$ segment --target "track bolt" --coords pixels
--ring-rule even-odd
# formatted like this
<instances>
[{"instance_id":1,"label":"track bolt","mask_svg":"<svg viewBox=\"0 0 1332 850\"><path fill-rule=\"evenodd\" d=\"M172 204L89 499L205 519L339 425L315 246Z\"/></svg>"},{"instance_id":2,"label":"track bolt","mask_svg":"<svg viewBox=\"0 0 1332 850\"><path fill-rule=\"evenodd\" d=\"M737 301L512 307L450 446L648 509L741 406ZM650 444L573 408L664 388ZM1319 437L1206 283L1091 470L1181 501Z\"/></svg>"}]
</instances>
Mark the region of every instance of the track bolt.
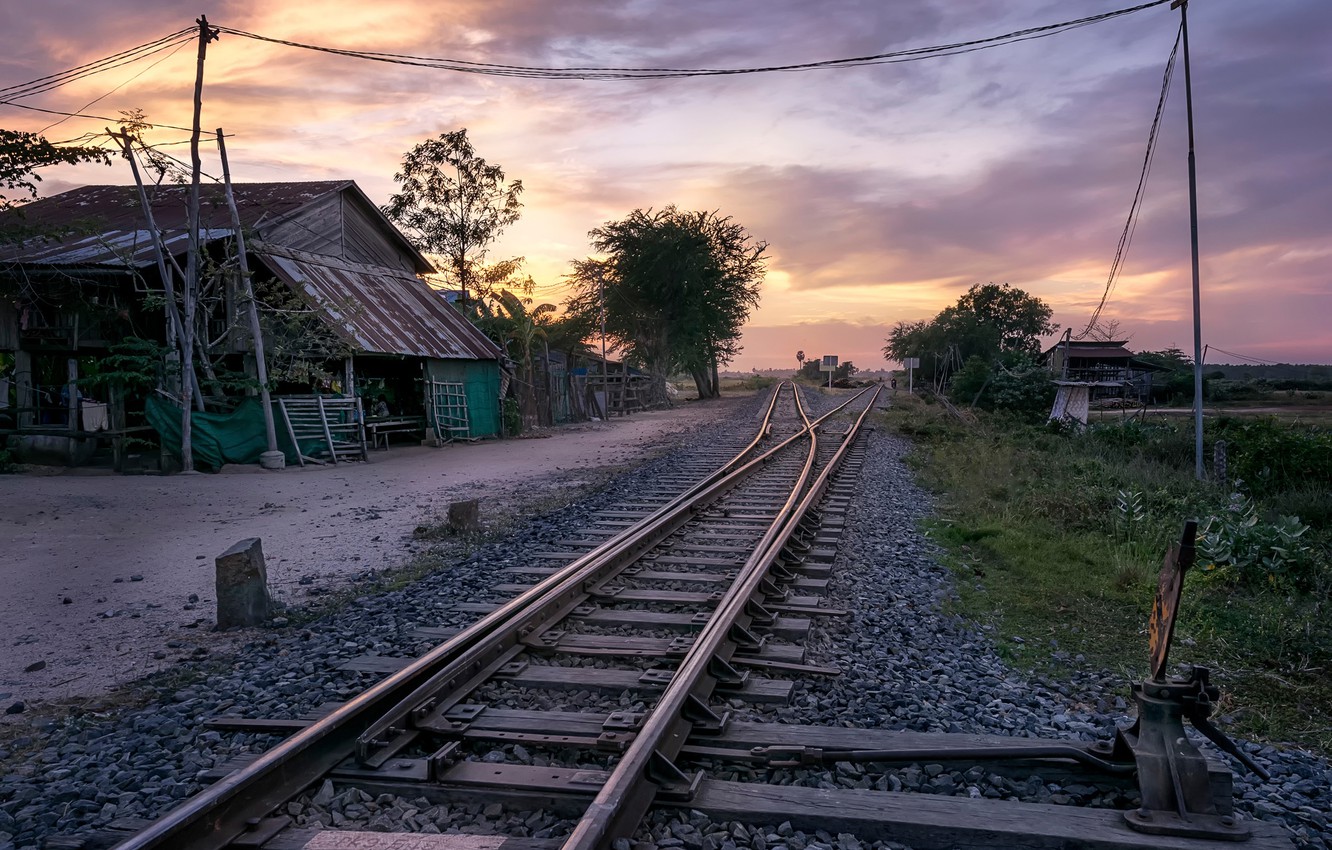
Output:
<instances>
[{"instance_id":1,"label":"track bolt","mask_svg":"<svg viewBox=\"0 0 1332 850\"><path fill-rule=\"evenodd\" d=\"M1225 826L1229 827L1234 825L1236 821L1234 817L1229 815L1225 815L1220 818L1220 823Z\"/></svg>"},{"instance_id":2,"label":"track bolt","mask_svg":"<svg viewBox=\"0 0 1332 850\"><path fill-rule=\"evenodd\" d=\"M1137 811L1137 815L1140 819L1149 821L1153 819L1152 811L1146 808L1139 808Z\"/></svg>"}]
</instances>

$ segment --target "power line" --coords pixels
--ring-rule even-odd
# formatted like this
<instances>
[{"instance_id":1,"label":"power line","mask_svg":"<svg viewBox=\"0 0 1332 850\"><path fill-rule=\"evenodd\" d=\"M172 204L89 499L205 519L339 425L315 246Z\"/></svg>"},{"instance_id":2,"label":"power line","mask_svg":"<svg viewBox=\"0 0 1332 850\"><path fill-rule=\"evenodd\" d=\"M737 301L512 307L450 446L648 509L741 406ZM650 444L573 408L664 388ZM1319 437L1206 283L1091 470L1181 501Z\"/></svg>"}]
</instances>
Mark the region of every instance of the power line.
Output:
<instances>
[{"instance_id":1,"label":"power line","mask_svg":"<svg viewBox=\"0 0 1332 850\"><path fill-rule=\"evenodd\" d=\"M5 101L53 90L74 81L128 64L174 46L179 42L193 39L196 28L188 28L92 62L16 85L0 88L0 95Z\"/></svg>"},{"instance_id":2,"label":"power line","mask_svg":"<svg viewBox=\"0 0 1332 850\"><path fill-rule=\"evenodd\" d=\"M1112 291L1135 232L1147 179L1153 162L1161 119L1167 99L1180 40L1181 26L1165 68L1161 90L1152 124L1150 128L1146 151L1139 179L1124 228L1118 242L1103 294L1097 307L1083 330L1073 338L1080 340L1086 338L1093 329Z\"/></svg>"},{"instance_id":3,"label":"power line","mask_svg":"<svg viewBox=\"0 0 1332 850\"><path fill-rule=\"evenodd\" d=\"M611 80L677 78L818 70L904 62L957 54L1038 38L1112 19L1164 4L1171 0L1151 0L1139 5L1069 21L1030 28L982 39L861 56L792 64L727 69L707 68L686 69L676 68L574 67L562 68L490 63L380 52L351 50L310 44L256 34L223 26L216 27L221 32L265 42L359 59L474 74L542 79Z\"/></svg>"},{"instance_id":4,"label":"power line","mask_svg":"<svg viewBox=\"0 0 1332 850\"><path fill-rule=\"evenodd\" d=\"M184 46L192 41L192 39L179 41L171 52L141 70L102 95L89 102L74 113L50 124L38 131L39 136L44 134L53 127L63 123L73 117L79 117L83 111L99 102L122 88L173 56Z\"/></svg>"},{"instance_id":5,"label":"power line","mask_svg":"<svg viewBox=\"0 0 1332 850\"><path fill-rule=\"evenodd\" d=\"M81 112L69 112L38 107L5 101L0 101L0 105L6 105L47 114L68 116L113 123L117 123L123 119ZM178 130L186 132L192 132L191 128L174 125L153 123L154 128L164 128Z\"/></svg>"},{"instance_id":6,"label":"power line","mask_svg":"<svg viewBox=\"0 0 1332 850\"><path fill-rule=\"evenodd\" d=\"M1254 357L1222 349L1214 345L1209 345L1208 348L1212 351L1218 352L1244 360L1259 364L1268 365L1281 365L1276 362Z\"/></svg>"}]
</instances>

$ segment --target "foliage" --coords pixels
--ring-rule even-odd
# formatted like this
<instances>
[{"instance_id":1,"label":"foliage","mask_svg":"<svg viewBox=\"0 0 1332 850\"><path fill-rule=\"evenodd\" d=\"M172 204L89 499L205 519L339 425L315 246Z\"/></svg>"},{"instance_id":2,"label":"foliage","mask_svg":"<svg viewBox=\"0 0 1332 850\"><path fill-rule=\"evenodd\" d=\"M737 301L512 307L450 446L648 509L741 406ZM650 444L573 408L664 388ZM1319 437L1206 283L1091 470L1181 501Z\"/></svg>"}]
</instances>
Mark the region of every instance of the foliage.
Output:
<instances>
[{"instance_id":1,"label":"foliage","mask_svg":"<svg viewBox=\"0 0 1332 850\"><path fill-rule=\"evenodd\" d=\"M954 355L959 365L974 356L991 363L1004 353L1021 352L1036 356L1040 351L1040 337L1055 331L1059 327L1051 322L1052 308L1040 299L1008 284L974 284L953 306L946 307L930 321L898 322L890 332L883 350L886 359L901 361L909 357L920 357L922 374L925 379L934 380L942 362Z\"/></svg>"},{"instance_id":2,"label":"foliage","mask_svg":"<svg viewBox=\"0 0 1332 850\"><path fill-rule=\"evenodd\" d=\"M100 148L54 144L39 134L0 129L0 213L7 213L38 197L38 186L42 178L37 172L41 169L56 165L68 165L91 162L110 165L110 157ZM0 242L21 240L39 234L24 225L20 213L15 216L6 214L0 221Z\"/></svg>"},{"instance_id":3,"label":"foliage","mask_svg":"<svg viewBox=\"0 0 1332 850\"><path fill-rule=\"evenodd\" d=\"M1274 418L1240 418L1221 417L1212 421L1209 437L1226 440L1229 472L1232 479L1241 479L1250 492L1261 497L1303 486L1320 486L1332 492L1332 432L1323 427L1284 424Z\"/></svg>"},{"instance_id":4,"label":"foliage","mask_svg":"<svg viewBox=\"0 0 1332 850\"><path fill-rule=\"evenodd\" d=\"M16 472L18 468L12 459L12 455L10 451L0 447L0 474L10 474Z\"/></svg>"},{"instance_id":5,"label":"foliage","mask_svg":"<svg viewBox=\"0 0 1332 850\"><path fill-rule=\"evenodd\" d=\"M469 290L477 289L482 296L488 293L485 280L477 273L492 242L520 217L522 184L518 179L507 183L503 169L477 156L464 128L420 143L404 156L401 170L393 176L401 189L382 209L387 217L403 229L420 250L444 255L447 262L444 272L451 285L461 290L465 302Z\"/></svg>"},{"instance_id":6,"label":"foliage","mask_svg":"<svg viewBox=\"0 0 1332 850\"><path fill-rule=\"evenodd\" d=\"M183 163L147 144L143 139L144 133L154 127L146 118L144 111L136 108L128 111L120 110L121 118L117 121L121 132L129 137L132 149L137 151L145 170L154 177L154 183L159 185L169 177L172 184L183 185L189 182L191 177L190 169Z\"/></svg>"},{"instance_id":7,"label":"foliage","mask_svg":"<svg viewBox=\"0 0 1332 850\"><path fill-rule=\"evenodd\" d=\"M949 397L957 404L969 404L987 410L1001 410L1009 412L1028 422L1042 422L1047 418L1056 393L1049 371L1038 364L1033 356L1026 352L1018 351L1002 354L991 363L978 356L971 356L950 383Z\"/></svg>"},{"instance_id":8,"label":"foliage","mask_svg":"<svg viewBox=\"0 0 1332 850\"><path fill-rule=\"evenodd\" d=\"M1292 583L1296 587L1310 589L1315 581L1311 548L1300 540L1309 529L1297 517L1279 516L1275 522L1262 522L1254 500L1234 492L1225 510L1208 517L1199 530L1198 549L1203 570L1221 572L1232 581L1252 585Z\"/></svg>"},{"instance_id":9,"label":"foliage","mask_svg":"<svg viewBox=\"0 0 1332 850\"><path fill-rule=\"evenodd\" d=\"M1136 359L1162 367L1168 371L1157 373L1153 379L1149 402L1154 403L1173 403L1180 404L1192 402L1194 392L1193 360L1178 348L1173 346L1159 351L1146 351L1135 355ZM1204 387L1204 397L1206 397L1206 381Z\"/></svg>"},{"instance_id":10,"label":"foliage","mask_svg":"<svg viewBox=\"0 0 1332 850\"><path fill-rule=\"evenodd\" d=\"M827 384L829 380L828 373L821 370L821 359L813 359L804 363L798 374L801 377L812 381L816 383ZM852 361L839 361L832 373L832 381L848 380L852 376L859 371Z\"/></svg>"},{"instance_id":11,"label":"foliage","mask_svg":"<svg viewBox=\"0 0 1332 850\"><path fill-rule=\"evenodd\" d=\"M153 341L134 337L128 337L108 346L108 354L100 359L96 373L86 377L84 383L90 387L102 387L116 385L129 392L139 392L150 391L160 383L163 360L168 348Z\"/></svg>"},{"instance_id":12,"label":"foliage","mask_svg":"<svg viewBox=\"0 0 1332 850\"><path fill-rule=\"evenodd\" d=\"M701 397L714 397L721 391L715 379L718 366L729 362L739 351L740 329L759 300L759 284L765 272L766 242L755 242L740 224L715 212L678 210L673 204L659 211L636 209L623 220L608 222L590 232L593 248L605 258L575 261L569 278L575 292L568 302L569 311L596 322L604 318L607 335L625 352L627 359L659 377L683 369L693 375Z\"/></svg>"},{"instance_id":13,"label":"foliage","mask_svg":"<svg viewBox=\"0 0 1332 850\"><path fill-rule=\"evenodd\" d=\"M501 403L501 422L504 434L510 436L516 436L522 432L522 419L518 401L513 398L504 398Z\"/></svg>"},{"instance_id":14,"label":"foliage","mask_svg":"<svg viewBox=\"0 0 1332 850\"><path fill-rule=\"evenodd\" d=\"M322 368L329 361L342 360L356 351L351 344L328 326L319 313L281 280L255 281L255 296L260 306L270 384L289 383L313 387L333 381L336 376ZM338 304L333 312L348 315L358 309L356 304Z\"/></svg>"},{"instance_id":15,"label":"foliage","mask_svg":"<svg viewBox=\"0 0 1332 850\"><path fill-rule=\"evenodd\" d=\"M1175 642L1174 659L1213 667L1226 692L1227 723L1241 734L1332 748L1331 730L1307 720L1332 713L1332 683L1323 672L1332 662L1332 570L1328 563L1332 524L1282 517L1277 505L1332 505L1325 489L1303 487L1252 496L1238 511L1213 485L1193 480L1190 423L1150 422L1093 423L1086 431L1017 425L1012 418L983 413L975 426L963 427L918 398L899 396L885 416L888 425L913 437L917 447L908 460L938 493L941 519L932 522L929 533L945 546L957 580L959 612L991 624L1000 638L1000 651L1031 664L1055 664L1080 652L1088 664L1120 670L1126 679L1142 677L1146 656L1145 624L1163 552L1189 516L1204 519L1200 550L1202 567L1189 575ZM1212 539L1232 541L1227 561ZM1246 560L1256 567L1244 574L1238 565ZM1209 420L1209 440L1219 432ZM1274 548L1286 551L1278 564Z\"/></svg>"}]
</instances>

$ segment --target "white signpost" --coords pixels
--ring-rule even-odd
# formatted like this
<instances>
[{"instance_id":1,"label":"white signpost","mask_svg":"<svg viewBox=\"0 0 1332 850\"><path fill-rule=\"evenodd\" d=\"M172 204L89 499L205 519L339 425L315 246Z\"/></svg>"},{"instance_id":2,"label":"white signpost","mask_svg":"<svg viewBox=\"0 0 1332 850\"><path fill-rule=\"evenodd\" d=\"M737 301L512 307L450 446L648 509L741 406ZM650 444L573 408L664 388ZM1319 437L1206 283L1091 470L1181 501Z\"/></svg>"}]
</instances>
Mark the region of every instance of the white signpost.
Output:
<instances>
[{"instance_id":1,"label":"white signpost","mask_svg":"<svg viewBox=\"0 0 1332 850\"><path fill-rule=\"evenodd\" d=\"M832 387L833 374L839 364L839 357L835 355L823 355L821 359L820 371L825 371L829 373L828 378L828 388Z\"/></svg>"},{"instance_id":2,"label":"white signpost","mask_svg":"<svg viewBox=\"0 0 1332 850\"><path fill-rule=\"evenodd\" d=\"M920 367L920 361L918 357L912 357L903 359L902 364L908 369L909 375L909 392L913 392L913 380L914 374L913 370Z\"/></svg>"}]
</instances>

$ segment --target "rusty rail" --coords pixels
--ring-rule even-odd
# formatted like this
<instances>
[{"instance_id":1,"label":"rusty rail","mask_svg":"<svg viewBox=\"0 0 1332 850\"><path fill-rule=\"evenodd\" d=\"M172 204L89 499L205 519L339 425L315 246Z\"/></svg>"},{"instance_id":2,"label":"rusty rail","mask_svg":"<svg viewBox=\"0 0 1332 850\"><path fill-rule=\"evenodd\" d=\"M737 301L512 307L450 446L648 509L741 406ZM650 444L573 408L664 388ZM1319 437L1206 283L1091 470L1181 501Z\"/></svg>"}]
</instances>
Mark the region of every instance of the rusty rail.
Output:
<instances>
[{"instance_id":1,"label":"rusty rail","mask_svg":"<svg viewBox=\"0 0 1332 850\"><path fill-rule=\"evenodd\" d=\"M791 383L777 386L755 439L729 462L649 516L484 617L404 668L347 701L333 712L280 743L251 763L183 802L148 827L115 846L119 850L220 850L248 829L249 824L282 804L356 752L367 763L407 742L400 737L379 750L379 741L415 710L439 708L435 694L475 678L520 646L524 629L562 617L587 580L609 573L618 565L674 532L701 506L758 469L782 449L865 394L861 392L814 421L764 453L747 460L768 433L777 398L788 387L800 408L799 393Z\"/></svg>"},{"instance_id":2,"label":"rusty rail","mask_svg":"<svg viewBox=\"0 0 1332 850\"><path fill-rule=\"evenodd\" d=\"M828 483L857 435L878 394L878 390L845 436L836 453L808 488L804 487L816 460L818 437L814 423L807 427L812 436L808 457L799 479L755 553L746 562L729 592L691 647L666 690L572 834L563 845L563 850L604 850L617 838L629 837L651 805L659 787L676 779L687 785L687 780L674 766L674 759L687 740L694 722L685 708L706 698L716 683L717 661L729 661L721 652L730 632L751 604L786 542L827 489Z\"/></svg>"}]
</instances>

